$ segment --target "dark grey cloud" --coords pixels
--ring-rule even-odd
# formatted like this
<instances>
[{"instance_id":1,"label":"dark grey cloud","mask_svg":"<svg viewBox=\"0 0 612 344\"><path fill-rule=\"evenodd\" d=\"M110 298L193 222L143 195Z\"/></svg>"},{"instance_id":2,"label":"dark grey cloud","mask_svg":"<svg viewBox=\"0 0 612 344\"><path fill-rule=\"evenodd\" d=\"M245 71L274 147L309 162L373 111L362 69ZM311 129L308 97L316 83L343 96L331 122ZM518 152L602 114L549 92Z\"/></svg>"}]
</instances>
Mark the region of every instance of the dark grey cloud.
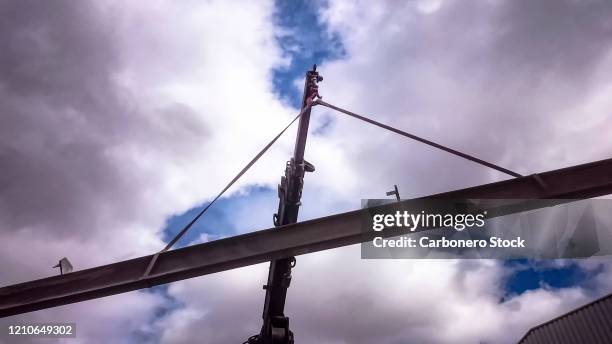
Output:
<instances>
[{"instance_id":1,"label":"dark grey cloud","mask_svg":"<svg viewBox=\"0 0 612 344\"><path fill-rule=\"evenodd\" d=\"M226 142L248 142L247 146L260 147L269 135L258 135L264 126L286 120L287 110L268 89L271 66L280 63L280 54L272 44L274 36L267 19L273 6L269 3L236 5L224 2L157 3L154 7L138 3L79 1L59 1L54 2L0 1L0 162L0 267L0 286L46 277L58 273L52 267L61 256L68 256L77 270L153 252L163 247L159 233L169 215L189 209L214 193L251 151L238 152ZM155 293L137 292L0 319L0 325L17 322L77 321L80 332L77 343L133 343L135 332L147 332L163 300ZM213 135L210 122L214 122L216 143L209 142Z\"/></svg>"},{"instance_id":2,"label":"dark grey cloud","mask_svg":"<svg viewBox=\"0 0 612 344\"><path fill-rule=\"evenodd\" d=\"M377 118L382 121L524 174L557 168L607 157L606 149L596 148L606 134L600 124L610 115L610 109L580 109L610 82L609 66L612 5L605 1L445 1L434 13L422 14L412 7L389 3L373 6L368 13L366 4L343 13L345 19L330 19L333 30L338 30L346 40L349 60L328 63L321 68L328 74L321 91L329 101ZM422 145L376 130L364 129L365 124L341 118L331 135L352 138L359 149L351 149L359 173L370 175L370 180L388 180L387 185L404 184L405 195L420 195L478 184L492 179L507 178L502 174L493 175L488 169ZM571 135L575 120L582 116L590 126ZM363 134L369 138L366 145Z\"/></svg>"},{"instance_id":3,"label":"dark grey cloud","mask_svg":"<svg viewBox=\"0 0 612 344\"><path fill-rule=\"evenodd\" d=\"M570 0L556 1L547 0L530 2L516 1L501 4L496 24L499 29L493 49L496 53L490 61L495 69L506 75L520 73L521 77L536 81L538 77L553 75L572 82L578 90L589 85L599 63L604 55L608 54L611 46L612 24L610 17L612 10L612 3L605 1L574 1ZM589 91L588 87L582 91Z\"/></svg>"},{"instance_id":4,"label":"dark grey cloud","mask_svg":"<svg viewBox=\"0 0 612 344\"><path fill-rule=\"evenodd\" d=\"M103 108L103 102L111 96L110 78L119 64L119 56L117 48L113 41L112 24L100 17L91 3L66 1L48 2L24 1L4 1L0 6L3 47L0 63L2 67L2 82L11 94L21 96L35 96L54 100L51 104L62 106L68 105L80 108L83 106Z\"/></svg>"},{"instance_id":5,"label":"dark grey cloud","mask_svg":"<svg viewBox=\"0 0 612 344\"><path fill-rule=\"evenodd\" d=\"M160 109L147 109L153 113L147 114L128 91L117 83L116 78L123 68L121 51L111 10L103 11L90 2L57 1L51 2L23 1L4 1L0 7L0 38L4 47L0 52L0 101L2 105L0 132L0 191L0 223L3 231L13 231L29 227L39 231L41 235L80 235L87 237L108 223L105 216L128 222L142 214L139 205L147 201L136 191L147 187L146 182L154 182L155 172L120 165L112 150L121 145L135 146L143 151L156 150L171 157L178 154L191 137L206 134L206 129L194 119L195 114L187 105L170 104ZM163 116L165 122L161 125L153 121L155 115Z\"/></svg>"},{"instance_id":6,"label":"dark grey cloud","mask_svg":"<svg viewBox=\"0 0 612 344\"><path fill-rule=\"evenodd\" d=\"M110 78L118 65L117 50L108 34L101 28L103 24L86 2L7 2L2 3L0 36L6 47L0 52L2 113L0 162L3 167L1 205L3 230L17 230L30 226L51 225L55 236L60 232L78 227L92 227L87 215L94 214L95 200L107 193L105 185L121 179L104 154L105 141L113 139L121 128L119 117L123 111Z\"/></svg>"},{"instance_id":7,"label":"dark grey cloud","mask_svg":"<svg viewBox=\"0 0 612 344\"><path fill-rule=\"evenodd\" d=\"M167 207L160 207L153 191L163 179L156 166L138 165L138 156L153 163L158 159L176 163L185 158L184 149L197 138L205 143L208 130L189 106L170 100L160 101L155 107L142 104L135 94L119 82L118 76L125 68L123 41L117 36L122 29L116 8L92 1L0 1L0 164L0 286L48 276L57 273L51 266L62 256L68 256L77 269L132 256L134 252L150 251ZM105 299L2 319L1 325L19 322L78 321L81 341L127 343L136 327L122 318L142 324L150 321L160 301L157 296L143 293L133 293L116 297L114 302ZM23 337L9 342L33 342L31 338ZM7 343L2 336L0 343Z\"/></svg>"}]
</instances>

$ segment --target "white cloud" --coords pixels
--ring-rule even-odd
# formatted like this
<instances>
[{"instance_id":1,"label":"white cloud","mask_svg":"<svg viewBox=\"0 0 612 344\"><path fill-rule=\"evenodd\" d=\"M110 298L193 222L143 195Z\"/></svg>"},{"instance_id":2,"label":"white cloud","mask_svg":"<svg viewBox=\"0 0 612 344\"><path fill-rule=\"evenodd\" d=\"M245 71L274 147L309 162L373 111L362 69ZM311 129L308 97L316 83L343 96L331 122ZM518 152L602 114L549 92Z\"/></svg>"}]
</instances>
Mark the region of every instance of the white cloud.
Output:
<instances>
[{"instance_id":1,"label":"white cloud","mask_svg":"<svg viewBox=\"0 0 612 344\"><path fill-rule=\"evenodd\" d=\"M0 197L0 237L3 284L49 275L56 259L67 255L78 269L148 253L162 246L159 234L165 219L211 197L295 114L272 93L271 69L287 63L275 41L271 2L232 2L180 3L157 1L148 4L114 2L81 7L68 7L79 25L56 13L58 22L43 22L51 27L76 26L47 37L65 52L34 44L32 52L21 46L2 57L13 68L0 88L4 106L0 158L13 169L0 176L5 198ZM547 6L507 2L445 2L435 7L416 3L332 1L320 18L344 40L347 58L322 65L324 99L525 174L606 157L611 144L608 131L610 47L602 38L605 24L591 18L606 15L608 9L552 3ZM439 343L514 340L532 325L589 299L579 288L531 291L501 304L502 280L509 272L495 262L409 261L362 261L354 247L299 257L286 309L298 339L305 342L340 343L414 341ZM306 157L318 170L306 177L303 219L358 207L360 198L381 197L395 183L405 198L498 180L506 176L316 107L313 120L318 122L325 113L337 119L323 135L310 137ZM23 319L78 318L83 343L108 342L97 325L107 319L112 327L127 323L117 334L118 339L139 328L161 332L161 343L240 341L259 330L266 264L171 284L168 293L185 306L152 323L150 314L163 302L157 294L132 293L26 315ZM291 132L239 184L275 185L293 145ZM271 216L265 206L240 210L235 222L244 222L250 211L258 224ZM38 18L25 8L20 15L35 23ZM31 34L28 24L19 31ZM568 15L578 22L569 26ZM601 286L611 284L602 276Z\"/></svg>"},{"instance_id":2,"label":"white cloud","mask_svg":"<svg viewBox=\"0 0 612 344\"><path fill-rule=\"evenodd\" d=\"M68 256L78 270L102 264L149 254L163 247L160 234L167 217L184 211L216 194L295 114L278 100L272 91L271 70L286 63L274 40L276 30L271 21L273 2L235 2L175 3L166 0L145 4L117 2L93 3L58 3L51 6L14 2L3 13L3 41L10 42L11 48L0 53L3 75L0 81L0 96L3 104L0 146L0 159L4 168L0 181L0 208L1 284L6 285L56 274L52 267L60 257ZM148 293L129 294L8 318L7 321L67 319L78 322L80 342L95 343L119 342L149 322L156 308L164 304L159 296ZM292 141L285 139L238 183L238 187L250 184L276 182L276 176L266 172L272 167L283 166ZM112 338L101 335L113 328ZM36 41L26 41L29 36L38 37Z\"/></svg>"},{"instance_id":3,"label":"white cloud","mask_svg":"<svg viewBox=\"0 0 612 344\"><path fill-rule=\"evenodd\" d=\"M574 10L571 4L549 2L546 6L499 2L446 2L425 14L419 3L332 1L321 17L343 40L347 53L346 58L319 66L325 80L319 88L325 100L525 174L606 158L611 145L604 125L610 113L604 90L608 85L610 45L602 41L592 42L601 29L592 16L610 9L585 6ZM483 261L362 261L353 247L299 257L286 307L298 341L324 343L389 343L409 341L435 343L514 342L530 328L594 297L581 288L539 289L502 301L504 280L512 271L498 263ZM315 117L328 113L336 119L323 137L310 137L307 159L318 167L316 173L307 175L302 214L308 217L328 214L339 209L359 207L359 198L380 197L395 183L406 198L508 178L501 174L347 118L316 107ZM183 294L175 289L173 295L196 303L197 291L208 291L220 299L196 306L210 310L210 320L193 322L190 329L208 334L211 342L237 341L257 331L263 291L253 288L241 295L228 273L182 283L190 291ZM259 273L240 283L251 286L260 284L266 272L262 267ZM235 327L227 334L211 324L250 324ZM609 291L609 283L598 283L598 293ZM584 24L580 26L569 25L570 18ZM602 277L611 274L606 267ZM589 52L580 59L578 52Z\"/></svg>"}]
</instances>

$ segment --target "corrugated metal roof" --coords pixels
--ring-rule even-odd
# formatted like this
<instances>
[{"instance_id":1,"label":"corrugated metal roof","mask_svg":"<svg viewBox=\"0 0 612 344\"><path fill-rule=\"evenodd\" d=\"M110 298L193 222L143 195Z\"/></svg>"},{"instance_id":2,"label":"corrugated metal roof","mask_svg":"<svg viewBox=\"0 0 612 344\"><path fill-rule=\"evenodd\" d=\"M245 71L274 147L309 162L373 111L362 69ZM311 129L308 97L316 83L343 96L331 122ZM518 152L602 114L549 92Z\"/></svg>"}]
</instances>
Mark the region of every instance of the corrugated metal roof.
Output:
<instances>
[{"instance_id":1,"label":"corrugated metal roof","mask_svg":"<svg viewBox=\"0 0 612 344\"><path fill-rule=\"evenodd\" d=\"M574 344L579 343L600 344L608 344L612 343L612 294L606 296L547 322L530 329L519 342L519 344L546 344L550 343L559 344Z\"/></svg>"}]
</instances>

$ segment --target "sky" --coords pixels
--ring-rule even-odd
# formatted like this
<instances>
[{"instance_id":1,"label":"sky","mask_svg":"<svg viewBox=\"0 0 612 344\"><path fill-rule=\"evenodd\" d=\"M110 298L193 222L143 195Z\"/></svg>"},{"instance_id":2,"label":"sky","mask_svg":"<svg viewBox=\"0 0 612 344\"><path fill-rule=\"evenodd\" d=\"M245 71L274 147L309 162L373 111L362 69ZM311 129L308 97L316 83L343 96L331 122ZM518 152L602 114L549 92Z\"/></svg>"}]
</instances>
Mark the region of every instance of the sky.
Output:
<instances>
[{"instance_id":1,"label":"sky","mask_svg":"<svg viewBox=\"0 0 612 344\"><path fill-rule=\"evenodd\" d=\"M605 1L446 1L430 0L406 2L333 0L304 2L240 1L32 1L0 0L0 262L0 286L58 274L51 266L66 255L78 270L157 252L204 205L298 112L304 73L315 63L324 79L319 88L324 100L527 175L611 157L612 89L612 3ZM358 245L298 257L285 309L298 343L514 343L531 327L612 291L612 263L606 258L571 261L419 260L361 260ZM158 287L1 319L0 323L53 321L77 322L77 338L50 343L239 343L259 331L268 264L259 264ZM404 199L507 179L505 175L319 107L314 108L305 157L317 170L306 176L300 220L359 208L363 198L380 198L397 183ZM177 243L179 247L270 227L278 204L276 186L293 149L294 127ZM30 343L27 338L9 343Z\"/></svg>"}]
</instances>

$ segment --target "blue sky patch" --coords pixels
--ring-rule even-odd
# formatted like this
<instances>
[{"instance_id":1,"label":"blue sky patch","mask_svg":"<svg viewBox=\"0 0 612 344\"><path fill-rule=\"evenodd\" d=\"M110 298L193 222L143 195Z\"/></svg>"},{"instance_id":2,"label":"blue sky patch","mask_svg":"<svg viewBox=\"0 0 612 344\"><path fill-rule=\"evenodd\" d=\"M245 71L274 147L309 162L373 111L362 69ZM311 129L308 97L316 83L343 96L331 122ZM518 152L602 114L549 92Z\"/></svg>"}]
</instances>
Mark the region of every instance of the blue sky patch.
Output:
<instances>
[{"instance_id":1,"label":"blue sky patch","mask_svg":"<svg viewBox=\"0 0 612 344\"><path fill-rule=\"evenodd\" d=\"M343 57L345 53L341 40L337 35L329 33L326 27L318 19L319 8L326 3L303 1L276 1L275 5L274 22L285 33L276 37L278 43L286 56L290 58L290 66L277 69L273 71L274 90L282 99L294 107L299 108L303 89L295 87L294 81L302 79L304 74L313 65ZM183 247L199 239L202 234L206 234L210 240L231 236L248 231L248 228L238 228L233 218L239 210L259 202L267 204L270 221L264 224L261 220L252 223L253 229L261 229L270 227L272 215L276 210L278 201L275 189L260 187L251 187L244 193L218 200L207 212L176 244L174 248ZM169 241L207 204L201 204L181 214L170 217L167 222L163 238L165 242ZM332 117L323 119L321 126L311 128L311 135L322 135L329 129L333 122ZM283 171L282 166L279 166L279 179Z\"/></svg>"},{"instance_id":2,"label":"blue sky patch","mask_svg":"<svg viewBox=\"0 0 612 344\"><path fill-rule=\"evenodd\" d=\"M223 236L235 235L235 229L232 223L228 219L226 210L232 201L231 198L221 198L211 207L207 211L182 237L176 244L174 248L183 247L196 240L203 234L207 234L211 239ZM164 233L164 241L168 242L208 204L208 202L195 207L182 214L173 216L168 219Z\"/></svg>"},{"instance_id":3,"label":"blue sky patch","mask_svg":"<svg viewBox=\"0 0 612 344\"><path fill-rule=\"evenodd\" d=\"M174 248L183 247L199 240L202 235L206 235L210 241L235 235L254 230L264 229L272 227L272 215L277 209L278 201L276 190L268 187L258 186L251 186L239 193L226 197L220 198L186 233L176 244ZM178 215L173 216L168 219L163 234L164 241L168 242L206 206L207 202ZM244 214L252 214L252 218L244 218ZM279 167L279 180L283 169ZM238 217L242 221L236 221ZM266 212L267 216L261 213Z\"/></svg>"},{"instance_id":4,"label":"blue sky patch","mask_svg":"<svg viewBox=\"0 0 612 344\"><path fill-rule=\"evenodd\" d=\"M583 269L574 261L568 261L563 266L554 266L543 261L531 261L523 259L505 261L504 265L514 270L513 273L506 279L505 284L506 294L503 299L516 295L519 295L527 291L538 289L545 287L554 289L558 289L579 286L583 288L590 289L594 278L603 271L603 267L590 271Z\"/></svg>"},{"instance_id":5,"label":"blue sky patch","mask_svg":"<svg viewBox=\"0 0 612 344\"><path fill-rule=\"evenodd\" d=\"M321 5L325 6L325 3L314 1L275 1L276 10L273 19L275 24L282 29L283 33L275 38L285 55L290 58L290 66L280 68L273 71L273 80L275 92L284 100L294 107L299 109L303 90L295 87L294 81L304 78L305 72L311 68L313 64L318 64L343 57L345 53L343 45L338 35L329 32L324 24L319 21L319 9Z\"/></svg>"}]
</instances>

